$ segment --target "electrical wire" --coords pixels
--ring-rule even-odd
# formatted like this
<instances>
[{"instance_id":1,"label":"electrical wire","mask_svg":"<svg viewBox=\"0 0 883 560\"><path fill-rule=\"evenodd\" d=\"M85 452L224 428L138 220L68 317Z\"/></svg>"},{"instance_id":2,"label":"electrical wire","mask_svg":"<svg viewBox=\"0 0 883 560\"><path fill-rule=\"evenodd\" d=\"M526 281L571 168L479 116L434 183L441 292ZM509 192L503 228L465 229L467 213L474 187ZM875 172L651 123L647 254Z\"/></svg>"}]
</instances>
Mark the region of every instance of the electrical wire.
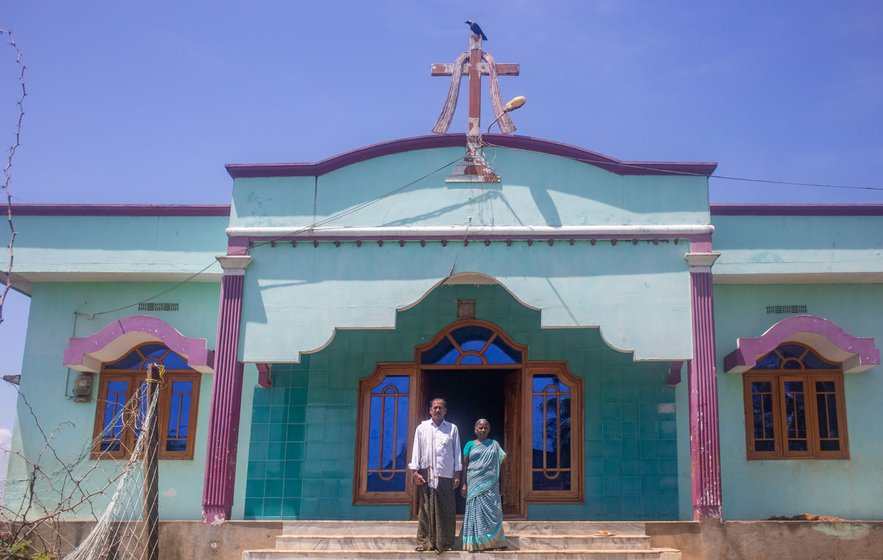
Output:
<instances>
[{"instance_id":1,"label":"electrical wire","mask_svg":"<svg viewBox=\"0 0 883 560\"><path fill-rule=\"evenodd\" d=\"M751 182L796 186L824 188L883 191L883 187L833 184L790 181L772 179L750 178L715 174L707 175L702 173L659 168L635 163L623 162L612 162L608 160L567 156L560 156L576 161L597 165L617 166L656 172L661 174L672 175L697 176L706 176L710 178L725 180ZM503 148L521 151L530 151L525 149L498 145L482 141L482 145L494 148Z\"/></svg>"},{"instance_id":2,"label":"electrical wire","mask_svg":"<svg viewBox=\"0 0 883 560\"><path fill-rule=\"evenodd\" d=\"M315 222L309 226L295 229L270 239L254 244L255 248L270 244L276 241L301 234L349 215L381 201L389 197L404 191L421 181L449 167L462 160L461 156L438 168L373 199L364 202L321 220ZM191 282L219 262L214 261L185 279L162 291L128 305L116 308L93 313L87 313L77 312L92 320L101 315L125 310L155 299Z\"/></svg>"}]
</instances>

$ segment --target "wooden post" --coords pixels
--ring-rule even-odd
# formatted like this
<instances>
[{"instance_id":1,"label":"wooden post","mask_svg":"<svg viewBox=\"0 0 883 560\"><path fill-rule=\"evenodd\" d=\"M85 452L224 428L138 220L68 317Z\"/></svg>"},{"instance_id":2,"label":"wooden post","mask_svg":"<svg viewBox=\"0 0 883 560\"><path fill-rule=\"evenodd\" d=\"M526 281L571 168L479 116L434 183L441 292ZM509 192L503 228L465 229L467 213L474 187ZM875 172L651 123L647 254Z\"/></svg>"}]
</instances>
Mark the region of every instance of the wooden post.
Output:
<instances>
[{"instance_id":1,"label":"wooden post","mask_svg":"<svg viewBox=\"0 0 883 560\"><path fill-rule=\"evenodd\" d=\"M158 419L159 409L158 405L148 416L149 420L144 427L148 439L146 444L144 474L145 483L144 492L143 515L147 529L146 552L146 560L159 560L158 533L158 462L159 430ZM153 403L160 389L160 380L159 369L156 364L149 364L147 370L147 406Z\"/></svg>"}]
</instances>

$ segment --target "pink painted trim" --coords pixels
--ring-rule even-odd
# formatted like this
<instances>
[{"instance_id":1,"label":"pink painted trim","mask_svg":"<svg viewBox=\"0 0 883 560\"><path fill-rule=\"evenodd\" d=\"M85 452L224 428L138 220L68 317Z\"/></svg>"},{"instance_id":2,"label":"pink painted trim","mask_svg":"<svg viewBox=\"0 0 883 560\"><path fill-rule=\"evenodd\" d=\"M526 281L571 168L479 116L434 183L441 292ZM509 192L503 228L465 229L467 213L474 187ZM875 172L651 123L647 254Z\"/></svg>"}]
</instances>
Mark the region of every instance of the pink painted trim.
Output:
<instances>
[{"instance_id":1,"label":"pink painted trim","mask_svg":"<svg viewBox=\"0 0 883 560\"><path fill-rule=\"evenodd\" d=\"M696 253L709 253L713 250L712 239L712 235L708 234L706 235L698 235L690 238L690 251Z\"/></svg>"},{"instance_id":2,"label":"pink painted trim","mask_svg":"<svg viewBox=\"0 0 883 560\"><path fill-rule=\"evenodd\" d=\"M554 239L558 241L579 240L613 240L627 242L636 240L643 241L672 241L676 244L685 239L691 243L704 241L708 236L681 233L635 234L599 234L587 233L575 234L548 232L542 232L518 234L506 234L469 232L468 237L469 241L509 241L538 240L542 241ZM277 243L300 242L332 242L415 241L437 242L442 241L463 241L464 233L436 234L400 233L381 235L336 235L332 236L316 235L307 230L296 235L255 235L247 237L249 244L265 242L269 237Z\"/></svg>"},{"instance_id":3,"label":"pink painted trim","mask_svg":"<svg viewBox=\"0 0 883 560\"><path fill-rule=\"evenodd\" d=\"M832 359L843 363L845 373L861 372L880 365L880 350L876 347L874 338L863 338L852 336L832 321L821 317L809 315L799 315L784 319L771 327L759 337L737 339L737 348L723 359L725 371L729 373L741 373L756 366L757 360L786 341L816 342L810 345L827 359Z\"/></svg>"},{"instance_id":4,"label":"pink painted trim","mask_svg":"<svg viewBox=\"0 0 883 560\"><path fill-rule=\"evenodd\" d=\"M709 206L711 215L728 216L883 216L883 204L830 205L820 204L769 205L713 204Z\"/></svg>"},{"instance_id":5,"label":"pink painted trim","mask_svg":"<svg viewBox=\"0 0 883 560\"><path fill-rule=\"evenodd\" d=\"M257 363L256 366L259 374L258 379L258 385L264 388L268 388L272 387L271 369L270 364L266 363Z\"/></svg>"},{"instance_id":6,"label":"pink painted trim","mask_svg":"<svg viewBox=\"0 0 883 560\"><path fill-rule=\"evenodd\" d=\"M225 274L222 279L218 318L217 343L218 352L216 369L212 385L203 497L203 522L215 524L230 519L233 502L243 377L243 365L238 360L238 351L244 282L244 274Z\"/></svg>"},{"instance_id":7,"label":"pink painted trim","mask_svg":"<svg viewBox=\"0 0 883 560\"><path fill-rule=\"evenodd\" d=\"M688 382L691 468L691 499L695 520L704 518L721 519L722 487L720 455L719 418L714 333L713 278L710 272L690 272L691 288L693 355L688 368Z\"/></svg>"},{"instance_id":8,"label":"pink painted trim","mask_svg":"<svg viewBox=\"0 0 883 560\"><path fill-rule=\"evenodd\" d=\"M225 166L231 178L243 178L297 176L318 176L355 163L383 156L423 149L461 147L465 149L467 138L465 134L446 134L415 137L395 140L372 145L351 151L314 163L287 163L229 164ZM525 136L486 134L482 137L485 144L549 154L581 161L621 175L693 175L709 177L717 167L717 163L701 162L666 162L622 161L594 152L566 144Z\"/></svg>"},{"instance_id":9,"label":"pink painted trim","mask_svg":"<svg viewBox=\"0 0 883 560\"><path fill-rule=\"evenodd\" d=\"M230 213L230 205L143 205L79 204L12 204L12 215L33 216L125 216L129 217L144 216L179 216L194 217L209 216L228 217ZM7 210L7 205L2 205L0 210L4 215Z\"/></svg>"},{"instance_id":10,"label":"pink painted trim","mask_svg":"<svg viewBox=\"0 0 883 560\"><path fill-rule=\"evenodd\" d=\"M249 238L242 236L232 236L228 238L227 255L238 256L247 255L249 246Z\"/></svg>"},{"instance_id":11,"label":"pink painted trim","mask_svg":"<svg viewBox=\"0 0 883 560\"><path fill-rule=\"evenodd\" d=\"M203 338L190 338L183 335L172 326L156 317L144 315L124 317L109 324L91 336L82 338L70 338L63 356L64 365L80 371L96 371L96 366L100 367L100 363L118 358L135 344L152 340L160 342L186 359L190 367L203 372L210 372L213 366L213 353L207 349L207 341ZM114 343L126 343L118 347Z\"/></svg>"}]
</instances>

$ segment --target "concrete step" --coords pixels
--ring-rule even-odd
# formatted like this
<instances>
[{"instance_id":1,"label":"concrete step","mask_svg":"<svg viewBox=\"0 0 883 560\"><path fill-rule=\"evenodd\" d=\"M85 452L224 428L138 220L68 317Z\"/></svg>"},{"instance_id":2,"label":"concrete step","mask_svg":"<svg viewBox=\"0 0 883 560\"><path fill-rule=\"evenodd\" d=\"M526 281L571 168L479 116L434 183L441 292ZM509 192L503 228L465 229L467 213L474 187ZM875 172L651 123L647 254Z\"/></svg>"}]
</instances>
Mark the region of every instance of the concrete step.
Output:
<instances>
[{"instance_id":1,"label":"concrete step","mask_svg":"<svg viewBox=\"0 0 883 560\"><path fill-rule=\"evenodd\" d=\"M336 551L292 551L270 550L251 550L243 552L243 560L426 560L430 559L461 560L504 560L508 559L515 560L682 560L681 552L672 549L632 550L607 550L574 549L570 550L524 551L509 550L471 553L463 551L449 551L441 555L425 552L421 553L411 550L358 550Z\"/></svg>"},{"instance_id":2,"label":"concrete step","mask_svg":"<svg viewBox=\"0 0 883 560\"><path fill-rule=\"evenodd\" d=\"M567 535L583 536L588 535L594 535L600 532L605 532L620 536L642 536L646 534L646 528L644 523L634 522L606 522L584 521L504 521L504 533L508 534L527 536L554 535L558 536Z\"/></svg>"},{"instance_id":3,"label":"concrete step","mask_svg":"<svg viewBox=\"0 0 883 560\"><path fill-rule=\"evenodd\" d=\"M415 536L417 528L417 521L295 521L283 523L283 535L303 536L308 535L333 536ZM579 536L592 535L605 531L619 536L630 535L644 535L646 531L644 523L626 522L562 521L504 521L504 534L511 535L535 536L540 535L574 535ZM459 534L461 522L457 522L457 533Z\"/></svg>"},{"instance_id":4,"label":"concrete step","mask_svg":"<svg viewBox=\"0 0 883 560\"><path fill-rule=\"evenodd\" d=\"M584 536L547 534L539 535L527 535L506 533L507 544L510 549L523 551L532 550L569 550L580 549L603 550L649 550L649 537L645 535L588 535ZM406 536L400 535L390 536L370 535L348 536L312 535L283 535L276 538L276 549L288 551L334 551L357 550L408 550L417 544L412 534Z\"/></svg>"},{"instance_id":5,"label":"concrete step","mask_svg":"<svg viewBox=\"0 0 883 560\"><path fill-rule=\"evenodd\" d=\"M511 559L517 560L681 560L681 553L673 549L651 549L644 524L631 522L555 521L507 521L503 523L508 545L506 550L471 553L460 550L459 539L454 549L440 556L449 560ZM417 523L413 521L294 521L283 524L283 534L276 538L276 549L243 551L243 560L412 560L441 558L433 552L415 552ZM457 535L461 531L458 522Z\"/></svg>"}]
</instances>

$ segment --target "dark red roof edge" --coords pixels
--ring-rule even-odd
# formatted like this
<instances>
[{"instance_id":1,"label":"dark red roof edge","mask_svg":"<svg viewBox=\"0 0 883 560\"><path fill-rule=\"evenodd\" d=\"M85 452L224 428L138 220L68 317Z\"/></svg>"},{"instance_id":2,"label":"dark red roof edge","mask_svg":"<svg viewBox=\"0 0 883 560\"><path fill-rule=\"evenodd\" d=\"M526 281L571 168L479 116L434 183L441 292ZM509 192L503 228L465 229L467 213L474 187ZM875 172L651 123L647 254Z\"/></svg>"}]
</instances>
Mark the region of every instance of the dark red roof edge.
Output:
<instances>
[{"instance_id":1,"label":"dark red roof edge","mask_svg":"<svg viewBox=\"0 0 883 560\"><path fill-rule=\"evenodd\" d=\"M152 205L102 204L12 204L12 215L31 216L127 216L131 217L144 216L175 216L190 217L219 216L230 217L230 205ZM4 215L7 211L7 205L2 205L0 210Z\"/></svg>"},{"instance_id":2,"label":"dark red roof edge","mask_svg":"<svg viewBox=\"0 0 883 560\"><path fill-rule=\"evenodd\" d=\"M883 204L710 204L710 215L725 216L883 216Z\"/></svg>"},{"instance_id":3,"label":"dark red roof edge","mask_svg":"<svg viewBox=\"0 0 883 560\"><path fill-rule=\"evenodd\" d=\"M425 149L452 147L466 147L466 134L448 134L444 135L431 135L399 139L372 145L347 152L313 163L283 163L227 164L226 169L232 178L283 177L288 176L318 176L355 163L387 155ZM710 176L717 167L717 163L701 162L664 162L622 161L571 145L532 137L495 134L487 134L482 137L486 145L526 150L575 159L621 175L671 175Z\"/></svg>"}]
</instances>

